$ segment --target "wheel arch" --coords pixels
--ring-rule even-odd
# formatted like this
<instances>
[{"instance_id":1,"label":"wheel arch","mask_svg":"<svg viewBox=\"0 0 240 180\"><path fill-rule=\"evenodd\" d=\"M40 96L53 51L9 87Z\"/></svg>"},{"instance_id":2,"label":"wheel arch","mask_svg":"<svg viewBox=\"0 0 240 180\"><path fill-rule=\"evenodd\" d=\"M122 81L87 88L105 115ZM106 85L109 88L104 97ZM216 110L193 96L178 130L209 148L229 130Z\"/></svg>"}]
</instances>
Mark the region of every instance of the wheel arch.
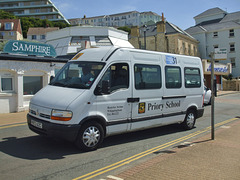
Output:
<instances>
[{"instance_id":1,"label":"wheel arch","mask_svg":"<svg viewBox=\"0 0 240 180\"><path fill-rule=\"evenodd\" d=\"M90 116L85 118L78 124L81 126L86 123L89 122L95 122L99 123L102 127L104 131L104 136L106 136L106 125L107 125L106 121L103 117L99 116Z\"/></svg>"}]
</instances>

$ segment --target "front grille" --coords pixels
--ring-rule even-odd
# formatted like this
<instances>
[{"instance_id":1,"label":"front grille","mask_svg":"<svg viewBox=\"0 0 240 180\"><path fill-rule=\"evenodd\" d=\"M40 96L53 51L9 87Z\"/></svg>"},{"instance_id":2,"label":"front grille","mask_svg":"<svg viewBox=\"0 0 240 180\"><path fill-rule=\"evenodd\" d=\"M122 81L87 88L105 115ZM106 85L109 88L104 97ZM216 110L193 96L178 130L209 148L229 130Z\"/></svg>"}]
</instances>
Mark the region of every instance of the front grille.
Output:
<instances>
[{"instance_id":1,"label":"front grille","mask_svg":"<svg viewBox=\"0 0 240 180\"><path fill-rule=\"evenodd\" d=\"M41 113L40 114L39 116L45 118L50 119L50 115L45 114Z\"/></svg>"}]
</instances>

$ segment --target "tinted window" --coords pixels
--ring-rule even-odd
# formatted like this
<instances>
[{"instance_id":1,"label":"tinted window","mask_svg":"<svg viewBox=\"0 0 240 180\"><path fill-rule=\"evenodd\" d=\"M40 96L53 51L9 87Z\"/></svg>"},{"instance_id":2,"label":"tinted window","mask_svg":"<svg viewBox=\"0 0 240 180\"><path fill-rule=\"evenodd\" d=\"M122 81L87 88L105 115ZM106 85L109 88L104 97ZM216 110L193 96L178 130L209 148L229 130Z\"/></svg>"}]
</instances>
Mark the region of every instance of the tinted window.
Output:
<instances>
[{"instance_id":1,"label":"tinted window","mask_svg":"<svg viewBox=\"0 0 240 180\"><path fill-rule=\"evenodd\" d=\"M182 84L181 77L181 71L180 67L168 66L166 66L165 69L165 82L166 88L181 88Z\"/></svg>"},{"instance_id":2,"label":"tinted window","mask_svg":"<svg viewBox=\"0 0 240 180\"><path fill-rule=\"evenodd\" d=\"M161 83L162 85L161 78L161 71L160 66L156 65L150 65L136 64L134 67L135 84L135 88L138 90L143 89L157 89L161 88Z\"/></svg>"},{"instance_id":3,"label":"tinted window","mask_svg":"<svg viewBox=\"0 0 240 180\"><path fill-rule=\"evenodd\" d=\"M197 68L186 68L184 69L185 83L185 87L188 88L200 87L201 85L201 81L200 70Z\"/></svg>"}]
</instances>

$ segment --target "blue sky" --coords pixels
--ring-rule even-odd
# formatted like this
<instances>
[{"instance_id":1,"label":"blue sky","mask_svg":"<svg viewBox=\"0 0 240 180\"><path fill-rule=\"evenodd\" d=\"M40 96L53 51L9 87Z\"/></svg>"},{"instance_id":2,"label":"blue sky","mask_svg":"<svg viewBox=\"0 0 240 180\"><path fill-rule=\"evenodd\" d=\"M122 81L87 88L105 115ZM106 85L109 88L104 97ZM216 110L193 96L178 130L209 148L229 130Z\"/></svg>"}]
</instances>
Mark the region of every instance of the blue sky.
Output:
<instances>
[{"instance_id":1,"label":"blue sky","mask_svg":"<svg viewBox=\"0 0 240 180\"><path fill-rule=\"evenodd\" d=\"M120 0L116 1L112 0L51 0L55 5L67 19L76 18L80 18L85 15L88 17L106 15L119 13L131 11L135 10L141 12L147 11L151 11L156 13L160 15L164 13L165 18L170 22L178 26L184 30L190 27L196 25L193 17L211 8L219 7L229 13L233 12L240 11L240 0L164 0Z\"/></svg>"}]
</instances>

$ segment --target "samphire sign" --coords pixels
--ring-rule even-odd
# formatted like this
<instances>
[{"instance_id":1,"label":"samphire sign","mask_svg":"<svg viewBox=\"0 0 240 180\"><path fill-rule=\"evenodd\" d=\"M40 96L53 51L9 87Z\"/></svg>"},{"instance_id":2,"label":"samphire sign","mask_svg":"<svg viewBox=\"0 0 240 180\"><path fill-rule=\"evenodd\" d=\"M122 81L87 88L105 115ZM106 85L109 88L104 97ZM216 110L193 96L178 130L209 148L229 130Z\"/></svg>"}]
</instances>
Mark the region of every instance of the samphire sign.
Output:
<instances>
[{"instance_id":1,"label":"samphire sign","mask_svg":"<svg viewBox=\"0 0 240 180\"><path fill-rule=\"evenodd\" d=\"M9 40L5 46L3 51L6 53L21 54L29 55L42 56L49 56L54 57L56 56L56 52L52 45L46 44L37 43L31 42L21 41L13 40Z\"/></svg>"}]
</instances>

